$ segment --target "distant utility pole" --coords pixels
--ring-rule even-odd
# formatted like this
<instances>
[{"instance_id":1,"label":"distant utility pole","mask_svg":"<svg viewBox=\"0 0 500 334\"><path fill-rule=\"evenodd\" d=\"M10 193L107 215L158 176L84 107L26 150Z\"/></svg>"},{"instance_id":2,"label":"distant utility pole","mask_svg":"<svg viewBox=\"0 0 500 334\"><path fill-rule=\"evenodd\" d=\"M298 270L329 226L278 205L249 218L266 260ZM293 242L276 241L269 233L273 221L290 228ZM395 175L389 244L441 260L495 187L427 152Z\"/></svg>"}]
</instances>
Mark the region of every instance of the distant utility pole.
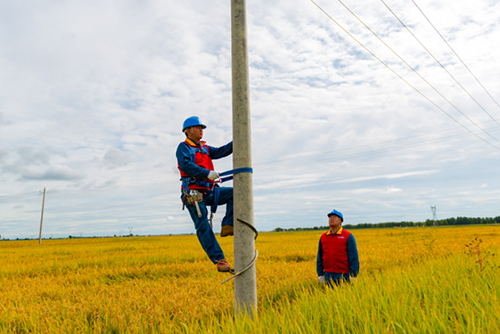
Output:
<instances>
[{"instance_id":1,"label":"distant utility pole","mask_svg":"<svg viewBox=\"0 0 500 334\"><path fill-rule=\"evenodd\" d=\"M252 172L234 174L234 257L235 271L244 273L235 277L234 287L235 307L236 315L242 317L249 314L253 320L257 310L257 294L255 261L256 260L254 222ZM233 168L251 168L252 164L251 153L251 135L249 97L249 79L246 22L246 0L231 0L231 39L232 61L232 88L233 110Z\"/></svg>"},{"instance_id":2,"label":"distant utility pole","mask_svg":"<svg viewBox=\"0 0 500 334\"><path fill-rule=\"evenodd\" d=\"M46 191L46 189L44 186L43 193L42 207L41 214L40 228L39 235L39 244L41 244L42 232L43 219L44 211L45 196L46 192L48 193L48 191ZM42 192L41 190L40 192Z\"/></svg>"},{"instance_id":3,"label":"distant utility pole","mask_svg":"<svg viewBox=\"0 0 500 334\"><path fill-rule=\"evenodd\" d=\"M433 214L433 218L434 226L438 226L436 211L436 206L434 205L433 207L431 204L431 209Z\"/></svg>"}]
</instances>

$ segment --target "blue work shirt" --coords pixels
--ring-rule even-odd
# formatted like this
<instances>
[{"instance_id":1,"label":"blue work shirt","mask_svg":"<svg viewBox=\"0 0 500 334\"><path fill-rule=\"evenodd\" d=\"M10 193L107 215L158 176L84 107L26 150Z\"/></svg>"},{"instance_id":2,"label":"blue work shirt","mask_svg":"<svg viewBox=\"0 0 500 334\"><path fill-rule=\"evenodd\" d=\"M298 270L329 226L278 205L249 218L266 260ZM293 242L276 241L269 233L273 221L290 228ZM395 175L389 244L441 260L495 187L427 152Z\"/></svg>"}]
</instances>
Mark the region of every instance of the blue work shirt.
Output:
<instances>
[{"instance_id":1,"label":"blue work shirt","mask_svg":"<svg viewBox=\"0 0 500 334\"><path fill-rule=\"evenodd\" d=\"M185 142L181 142L178 146L176 153L179 168L186 174L187 174L198 179L206 179L211 171L203 167L196 165L195 161L194 148L189 145ZM211 146L205 145L204 146L208 147L209 156L212 160L221 158L225 157L229 155L233 152L233 141L221 147L216 148ZM197 143L190 139L186 139L194 143L198 148L202 148L201 147L200 143Z\"/></svg>"}]
</instances>

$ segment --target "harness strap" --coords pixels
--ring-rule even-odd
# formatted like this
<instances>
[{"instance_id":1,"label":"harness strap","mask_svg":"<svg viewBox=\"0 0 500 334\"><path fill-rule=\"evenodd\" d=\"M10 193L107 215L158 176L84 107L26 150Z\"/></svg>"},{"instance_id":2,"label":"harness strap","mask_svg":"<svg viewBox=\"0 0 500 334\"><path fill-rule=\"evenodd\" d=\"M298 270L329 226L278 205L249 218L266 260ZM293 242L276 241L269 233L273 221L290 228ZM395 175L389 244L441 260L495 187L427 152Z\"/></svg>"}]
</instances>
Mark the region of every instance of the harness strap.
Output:
<instances>
[{"instance_id":1,"label":"harness strap","mask_svg":"<svg viewBox=\"0 0 500 334\"><path fill-rule=\"evenodd\" d=\"M253 173L253 169L249 167L241 167L243 168L239 168L223 172L218 175L220 176L231 175L231 176L220 178L220 183L233 179L233 174L243 173L248 172ZM219 187L218 185L214 185L213 192L214 190L214 198L213 203L211 207L211 212L210 223L212 227L212 224L213 214L215 214L217 210L219 199L220 194Z\"/></svg>"},{"instance_id":2,"label":"harness strap","mask_svg":"<svg viewBox=\"0 0 500 334\"><path fill-rule=\"evenodd\" d=\"M186 177L179 179L182 181L182 185L181 188L183 193L186 197L189 196L189 186L193 181L192 177Z\"/></svg>"},{"instance_id":3,"label":"harness strap","mask_svg":"<svg viewBox=\"0 0 500 334\"><path fill-rule=\"evenodd\" d=\"M243 173L250 172L248 173L253 173L253 169L249 167L241 167L243 168L238 168L220 173L219 176L231 175L226 177L220 178L220 183L227 181L232 180L234 174ZM218 185L214 185L213 189L214 193L214 201L211 207L211 216L210 221L212 224L212 218L214 213L216 213L218 205L220 192ZM202 180L197 180L192 177L181 177L183 191L186 196L190 195L189 194L189 185L195 182L199 182Z\"/></svg>"},{"instance_id":4,"label":"harness strap","mask_svg":"<svg viewBox=\"0 0 500 334\"><path fill-rule=\"evenodd\" d=\"M220 191L218 186L216 184L213 189L214 198L213 203L211 207L211 213L214 214L216 213L219 200Z\"/></svg>"},{"instance_id":5,"label":"harness strap","mask_svg":"<svg viewBox=\"0 0 500 334\"><path fill-rule=\"evenodd\" d=\"M192 185L196 185L196 186L205 188L210 189L212 186L212 184L205 180L198 180L193 177L189 176L187 177L181 177L180 181L182 181L182 189L183 193L187 196L189 195L189 186Z\"/></svg>"}]
</instances>

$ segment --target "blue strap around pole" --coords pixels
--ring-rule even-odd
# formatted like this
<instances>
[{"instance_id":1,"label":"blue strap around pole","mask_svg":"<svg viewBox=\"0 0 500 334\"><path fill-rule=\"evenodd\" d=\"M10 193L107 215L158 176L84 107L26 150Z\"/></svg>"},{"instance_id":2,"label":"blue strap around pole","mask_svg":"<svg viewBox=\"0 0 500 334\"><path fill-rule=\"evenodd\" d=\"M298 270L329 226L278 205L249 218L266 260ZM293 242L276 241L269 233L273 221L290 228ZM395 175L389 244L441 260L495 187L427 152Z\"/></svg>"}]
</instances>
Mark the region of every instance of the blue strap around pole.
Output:
<instances>
[{"instance_id":1,"label":"blue strap around pole","mask_svg":"<svg viewBox=\"0 0 500 334\"><path fill-rule=\"evenodd\" d=\"M241 167L243 168L238 168L220 173L219 176L231 175L227 177L221 178L221 182L229 181L229 180L233 179L233 176L231 176L235 174L249 172L249 173L253 173L253 169L249 167Z\"/></svg>"},{"instance_id":2,"label":"blue strap around pole","mask_svg":"<svg viewBox=\"0 0 500 334\"><path fill-rule=\"evenodd\" d=\"M220 176L231 175L231 176L220 178L221 182L221 183L233 179L233 174L243 173L246 172L253 173L253 169L249 167L241 167L243 168L239 168L223 172L218 175ZM218 204L219 196L219 190L218 186L215 186L213 190L214 190L214 201L211 207L211 211L213 214L216 213Z\"/></svg>"},{"instance_id":3,"label":"blue strap around pole","mask_svg":"<svg viewBox=\"0 0 500 334\"><path fill-rule=\"evenodd\" d=\"M220 173L219 176L231 175L241 173L248 172L253 173L253 169L249 167L241 167L243 168L238 168L231 170Z\"/></svg>"}]
</instances>

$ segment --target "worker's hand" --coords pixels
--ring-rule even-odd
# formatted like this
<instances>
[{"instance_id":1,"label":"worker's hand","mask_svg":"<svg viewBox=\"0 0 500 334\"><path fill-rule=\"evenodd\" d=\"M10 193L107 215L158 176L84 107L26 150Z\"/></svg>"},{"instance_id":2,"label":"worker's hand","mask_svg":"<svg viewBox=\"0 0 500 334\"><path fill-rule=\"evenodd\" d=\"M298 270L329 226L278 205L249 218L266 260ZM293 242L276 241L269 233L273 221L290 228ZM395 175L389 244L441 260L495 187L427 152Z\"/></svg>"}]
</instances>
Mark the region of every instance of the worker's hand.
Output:
<instances>
[{"instance_id":1,"label":"worker's hand","mask_svg":"<svg viewBox=\"0 0 500 334\"><path fill-rule=\"evenodd\" d=\"M351 283L356 283L357 281L357 277L352 277L351 275L350 280Z\"/></svg>"},{"instance_id":2,"label":"worker's hand","mask_svg":"<svg viewBox=\"0 0 500 334\"><path fill-rule=\"evenodd\" d=\"M212 180L212 181L218 178L219 178L219 174L218 173L214 171L210 171L208 177L208 179Z\"/></svg>"},{"instance_id":3,"label":"worker's hand","mask_svg":"<svg viewBox=\"0 0 500 334\"><path fill-rule=\"evenodd\" d=\"M324 284L325 283L325 279L324 276L319 276L318 278L321 284Z\"/></svg>"}]
</instances>

